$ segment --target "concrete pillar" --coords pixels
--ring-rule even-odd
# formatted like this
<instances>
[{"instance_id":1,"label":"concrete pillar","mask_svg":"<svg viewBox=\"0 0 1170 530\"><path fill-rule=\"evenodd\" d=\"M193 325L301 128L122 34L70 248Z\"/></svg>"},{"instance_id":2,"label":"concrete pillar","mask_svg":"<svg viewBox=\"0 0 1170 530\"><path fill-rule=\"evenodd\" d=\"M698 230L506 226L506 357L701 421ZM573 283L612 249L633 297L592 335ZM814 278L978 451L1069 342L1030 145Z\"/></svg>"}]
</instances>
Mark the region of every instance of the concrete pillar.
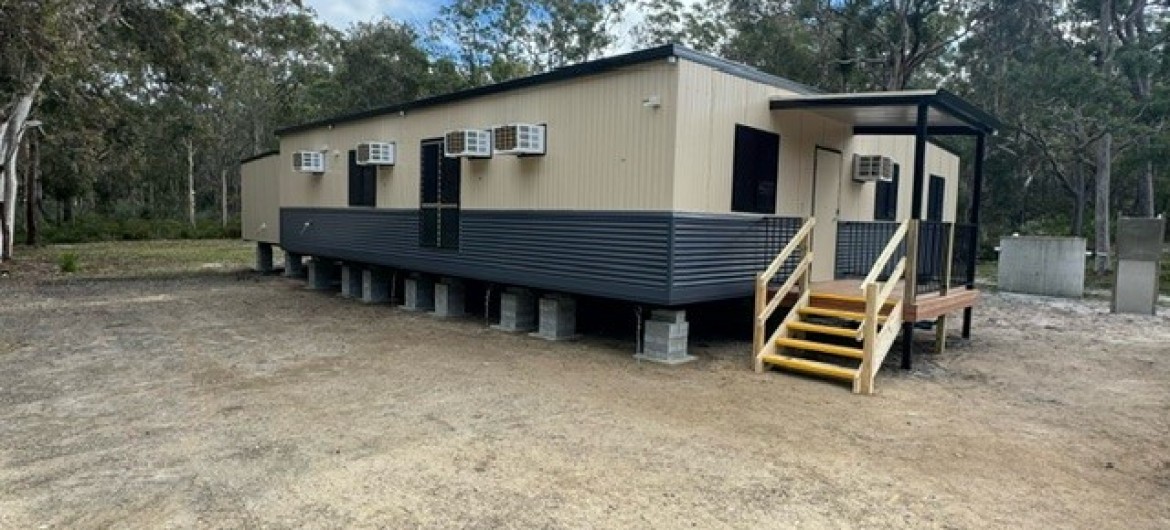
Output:
<instances>
[{"instance_id":1,"label":"concrete pillar","mask_svg":"<svg viewBox=\"0 0 1170 530\"><path fill-rule=\"evenodd\" d=\"M359 265L347 263L341 267L341 296L348 298L360 298L362 294L362 267Z\"/></svg>"},{"instance_id":2,"label":"concrete pillar","mask_svg":"<svg viewBox=\"0 0 1170 530\"><path fill-rule=\"evenodd\" d=\"M401 307L406 310L415 311L431 311L434 307L434 282L429 278L419 275L413 275L404 280L404 303Z\"/></svg>"},{"instance_id":3,"label":"concrete pillar","mask_svg":"<svg viewBox=\"0 0 1170 530\"><path fill-rule=\"evenodd\" d=\"M306 273L305 267L303 266L302 255L297 253L291 252L285 249L284 254L285 266L284 275L291 278L303 278Z\"/></svg>"},{"instance_id":4,"label":"concrete pillar","mask_svg":"<svg viewBox=\"0 0 1170 530\"><path fill-rule=\"evenodd\" d=\"M538 329L532 336L550 340L568 340L576 337L575 321L576 305L575 299L567 295L561 294L550 294L542 297L539 302Z\"/></svg>"},{"instance_id":5,"label":"concrete pillar","mask_svg":"<svg viewBox=\"0 0 1170 530\"><path fill-rule=\"evenodd\" d=\"M668 364L679 364L697 359L688 353L688 346L689 324L686 320L685 310L671 310L659 309L651 311L651 317L645 324L643 328L643 351L635 355L636 359Z\"/></svg>"},{"instance_id":6,"label":"concrete pillar","mask_svg":"<svg viewBox=\"0 0 1170 530\"><path fill-rule=\"evenodd\" d=\"M375 304L386 303L390 301L390 287L391 275L389 271L385 269L376 267L370 267L362 270L361 281L361 295L363 303L371 303Z\"/></svg>"},{"instance_id":7,"label":"concrete pillar","mask_svg":"<svg viewBox=\"0 0 1170 530\"><path fill-rule=\"evenodd\" d=\"M309 261L308 268L308 288L315 290L332 290L337 277L337 268L335 263L331 260L318 257L314 257Z\"/></svg>"},{"instance_id":8,"label":"concrete pillar","mask_svg":"<svg viewBox=\"0 0 1170 530\"><path fill-rule=\"evenodd\" d=\"M499 330L511 332L528 332L537 329L537 324L535 302L532 292L526 289L518 288L509 288L500 295L500 323L491 327Z\"/></svg>"},{"instance_id":9,"label":"concrete pillar","mask_svg":"<svg viewBox=\"0 0 1170 530\"><path fill-rule=\"evenodd\" d=\"M256 270L263 274L270 274L273 270L273 249L271 243L261 242L256 242Z\"/></svg>"},{"instance_id":10,"label":"concrete pillar","mask_svg":"<svg viewBox=\"0 0 1170 530\"><path fill-rule=\"evenodd\" d=\"M434 315L439 317L450 318L461 317L465 315L465 291L463 283L460 280L452 278L442 278L441 281L434 286Z\"/></svg>"}]
</instances>

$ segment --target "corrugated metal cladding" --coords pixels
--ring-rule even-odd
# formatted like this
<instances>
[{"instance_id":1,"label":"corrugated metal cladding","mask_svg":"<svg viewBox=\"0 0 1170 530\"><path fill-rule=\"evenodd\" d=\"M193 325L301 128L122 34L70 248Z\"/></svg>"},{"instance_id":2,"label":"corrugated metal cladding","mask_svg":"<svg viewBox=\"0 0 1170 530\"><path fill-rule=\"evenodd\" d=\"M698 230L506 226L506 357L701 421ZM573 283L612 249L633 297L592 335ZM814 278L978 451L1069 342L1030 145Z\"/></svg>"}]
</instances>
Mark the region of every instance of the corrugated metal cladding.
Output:
<instances>
[{"instance_id":1,"label":"corrugated metal cladding","mask_svg":"<svg viewBox=\"0 0 1170 530\"><path fill-rule=\"evenodd\" d=\"M460 247L456 250L425 248L418 246L418 210L284 208L281 246L295 252L440 275L446 275L596 296L660 303L668 301L669 234L670 214L561 212L545 211L518 212L464 211L461 215Z\"/></svg>"},{"instance_id":2,"label":"corrugated metal cladding","mask_svg":"<svg viewBox=\"0 0 1170 530\"><path fill-rule=\"evenodd\" d=\"M282 206L327 207L346 206L346 152L358 143L372 140L397 142L396 165L378 170L377 208L412 208L418 206L420 142L459 128L487 128L512 122L547 124L547 155L534 157L496 156L487 160L463 160L462 204L465 209L654 210L671 210L677 65L664 60L625 67L618 70L410 111L292 133L281 138L281 175L286 181ZM291 153L301 149L327 151L327 172L320 176L297 175L291 171ZM645 106L642 102L649 97L658 97L661 107Z\"/></svg>"},{"instance_id":3,"label":"corrugated metal cladding","mask_svg":"<svg viewBox=\"0 0 1170 530\"><path fill-rule=\"evenodd\" d=\"M852 141L854 151L860 154L880 154L891 157L900 167L900 172L896 219L910 218L913 181L914 137L910 136L856 136ZM928 143L926 157L927 182L923 189L924 212L929 192L929 174L943 176L946 184L944 198L943 221L954 221L957 212L960 170L960 158L949 151ZM842 194L841 219L865 221L873 219L874 196L876 187L872 184L864 185L853 183L862 193Z\"/></svg>"},{"instance_id":4,"label":"corrugated metal cladding","mask_svg":"<svg viewBox=\"0 0 1170 530\"><path fill-rule=\"evenodd\" d=\"M456 250L420 248L417 235L418 211L358 208L283 208L281 246L294 252L440 275L445 275L658 305L672 305L738 297L751 293L755 276L798 227L800 221L744 215L714 216L666 212L462 211L460 248Z\"/></svg>"},{"instance_id":5,"label":"corrugated metal cladding","mask_svg":"<svg viewBox=\"0 0 1170 530\"><path fill-rule=\"evenodd\" d=\"M779 134L781 138L776 212L782 215L805 216L810 214L815 148L819 146L845 150L852 130L848 125L805 112L772 112L768 103L770 97L791 93L770 85L732 76L702 64L679 61L679 102L675 148L674 210L697 212L726 212L730 211L735 127L740 124Z\"/></svg>"},{"instance_id":6,"label":"corrugated metal cladding","mask_svg":"<svg viewBox=\"0 0 1170 530\"><path fill-rule=\"evenodd\" d=\"M803 221L799 218L745 215L674 214L674 227L671 238L672 274L671 281L672 303L681 304L748 296L753 294L755 276L766 268L799 229ZM786 278L800 257L795 255L778 276L782 280Z\"/></svg>"},{"instance_id":7,"label":"corrugated metal cladding","mask_svg":"<svg viewBox=\"0 0 1170 530\"><path fill-rule=\"evenodd\" d=\"M279 169L280 157L276 155L250 159L241 165L241 237L245 240L273 243L278 243L280 236L280 216Z\"/></svg>"}]
</instances>

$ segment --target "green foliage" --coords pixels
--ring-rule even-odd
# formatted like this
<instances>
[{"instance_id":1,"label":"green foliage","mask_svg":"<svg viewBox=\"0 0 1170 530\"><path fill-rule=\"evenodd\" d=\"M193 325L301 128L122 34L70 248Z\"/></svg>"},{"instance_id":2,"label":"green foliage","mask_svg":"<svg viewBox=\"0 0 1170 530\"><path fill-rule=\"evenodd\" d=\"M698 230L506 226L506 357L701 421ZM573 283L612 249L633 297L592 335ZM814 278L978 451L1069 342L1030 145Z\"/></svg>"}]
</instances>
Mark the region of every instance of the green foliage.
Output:
<instances>
[{"instance_id":1,"label":"green foliage","mask_svg":"<svg viewBox=\"0 0 1170 530\"><path fill-rule=\"evenodd\" d=\"M59 270L64 273L76 273L79 269L79 256L73 252L65 252L59 256L58 264L59 266Z\"/></svg>"},{"instance_id":2,"label":"green foliage","mask_svg":"<svg viewBox=\"0 0 1170 530\"><path fill-rule=\"evenodd\" d=\"M165 239L235 239L240 237L240 227L238 219L224 227L218 221L201 218L193 228L188 223L176 220L156 220L136 218L109 218L94 216L87 216L73 222L45 227L43 237L46 242L52 244L68 244L110 241L131 241Z\"/></svg>"},{"instance_id":3,"label":"green foliage","mask_svg":"<svg viewBox=\"0 0 1170 530\"><path fill-rule=\"evenodd\" d=\"M455 64L470 86L488 84L544 71L596 57L614 43L616 38L612 31L625 5L625 0L456 0L442 8L430 27L430 38L434 55Z\"/></svg>"}]
</instances>

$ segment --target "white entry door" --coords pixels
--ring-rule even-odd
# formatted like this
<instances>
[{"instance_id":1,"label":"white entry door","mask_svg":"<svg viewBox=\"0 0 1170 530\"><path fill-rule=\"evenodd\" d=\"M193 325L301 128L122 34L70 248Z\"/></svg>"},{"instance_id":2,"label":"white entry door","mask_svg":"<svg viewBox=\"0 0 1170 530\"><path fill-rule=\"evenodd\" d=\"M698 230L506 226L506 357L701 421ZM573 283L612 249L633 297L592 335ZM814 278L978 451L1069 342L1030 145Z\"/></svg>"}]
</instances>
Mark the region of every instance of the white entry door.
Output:
<instances>
[{"instance_id":1,"label":"white entry door","mask_svg":"<svg viewBox=\"0 0 1170 530\"><path fill-rule=\"evenodd\" d=\"M817 146L815 156L812 204L812 214L816 220L812 241L812 249L814 254L811 281L828 281L834 279L837 224L843 163L842 153Z\"/></svg>"}]
</instances>

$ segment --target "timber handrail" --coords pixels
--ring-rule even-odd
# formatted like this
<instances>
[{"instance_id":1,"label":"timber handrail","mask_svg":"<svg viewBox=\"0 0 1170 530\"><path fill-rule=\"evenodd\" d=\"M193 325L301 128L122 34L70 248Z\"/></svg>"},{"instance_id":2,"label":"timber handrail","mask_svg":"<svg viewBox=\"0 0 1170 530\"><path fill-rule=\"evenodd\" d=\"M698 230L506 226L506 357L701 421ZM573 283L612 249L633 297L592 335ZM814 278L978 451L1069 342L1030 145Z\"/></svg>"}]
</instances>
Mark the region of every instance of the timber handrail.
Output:
<instances>
[{"instance_id":1,"label":"timber handrail","mask_svg":"<svg viewBox=\"0 0 1170 530\"><path fill-rule=\"evenodd\" d=\"M908 256L912 249L907 249L907 254L900 258L885 282L879 282L878 278L887 267L890 260L911 229L912 221L908 218L896 230L859 287L865 294L865 316L858 330L858 337L862 342L863 357L855 383L855 391L866 394L872 393L874 377L893 341L900 325L905 300L901 300L891 309L886 321L879 326L879 318L883 308L907 270Z\"/></svg>"},{"instance_id":2,"label":"timber handrail","mask_svg":"<svg viewBox=\"0 0 1170 530\"><path fill-rule=\"evenodd\" d=\"M783 300L796 285L800 283L802 297L807 300L813 255L811 249L811 235L816 219L810 217L763 272L757 274L755 286L755 318L753 322L753 350L756 372L761 370L760 358L768 344L774 344L774 340L765 341L767 320L772 316ZM768 286L791 256L799 248L803 248L803 256L777 292L769 299ZM783 323L773 335L772 340L784 327Z\"/></svg>"},{"instance_id":3,"label":"timber handrail","mask_svg":"<svg viewBox=\"0 0 1170 530\"><path fill-rule=\"evenodd\" d=\"M768 282L777 274L782 266L796 249L799 248L803 240L808 237L815 225L815 218L809 218L777 256L762 273L757 276L757 283L761 280Z\"/></svg>"},{"instance_id":4,"label":"timber handrail","mask_svg":"<svg viewBox=\"0 0 1170 530\"><path fill-rule=\"evenodd\" d=\"M875 282L887 265L897 248L903 240L909 228L910 220L905 220L899 227L892 236L884 249L875 262L870 271L861 283L861 290L865 290L865 285L871 283Z\"/></svg>"}]
</instances>

